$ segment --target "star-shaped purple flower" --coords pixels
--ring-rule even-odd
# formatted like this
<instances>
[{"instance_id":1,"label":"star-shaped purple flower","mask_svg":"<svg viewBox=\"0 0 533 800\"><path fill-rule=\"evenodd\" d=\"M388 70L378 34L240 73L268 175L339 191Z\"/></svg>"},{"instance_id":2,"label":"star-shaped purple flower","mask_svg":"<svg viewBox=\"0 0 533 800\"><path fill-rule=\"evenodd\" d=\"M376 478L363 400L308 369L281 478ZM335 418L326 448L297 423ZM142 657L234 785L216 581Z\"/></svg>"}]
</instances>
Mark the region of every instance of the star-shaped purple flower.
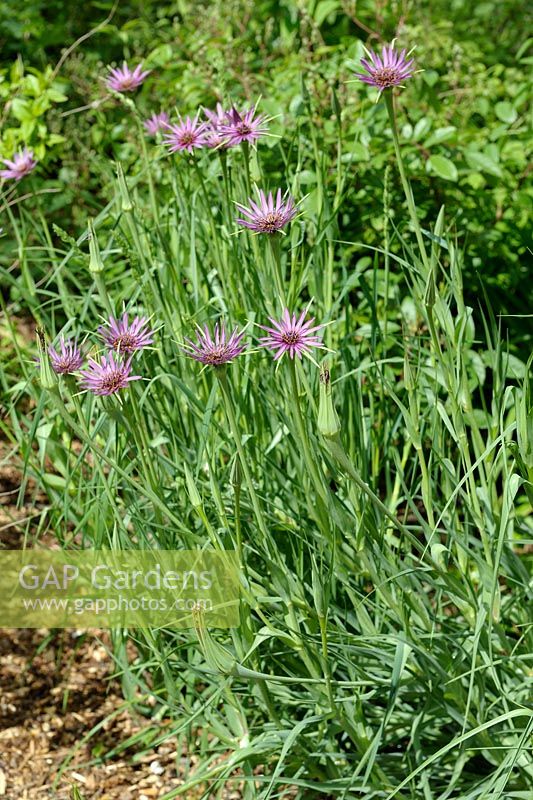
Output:
<instances>
[{"instance_id":1,"label":"star-shaped purple flower","mask_svg":"<svg viewBox=\"0 0 533 800\"><path fill-rule=\"evenodd\" d=\"M286 307L280 321L268 318L274 327L258 326L267 332L267 336L261 337L259 344L274 353L274 360L279 360L286 352L292 360L296 356L301 359L303 355L307 354L311 348L323 348L324 346L315 332L321 329L325 325L312 326L314 317L304 322L307 312L306 308L297 319L295 312L291 315Z\"/></svg>"},{"instance_id":2,"label":"star-shaped purple flower","mask_svg":"<svg viewBox=\"0 0 533 800\"><path fill-rule=\"evenodd\" d=\"M124 360L117 358L110 352L98 361L91 358L88 359L88 367L81 371L82 380L81 386L97 396L107 396L126 388L131 381L141 379L141 376L131 375L131 368L132 356Z\"/></svg>"},{"instance_id":3,"label":"star-shaped purple flower","mask_svg":"<svg viewBox=\"0 0 533 800\"><path fill-rule=\"evenodd\" d=\"M36 167L37 162L34 158L34 152L30 149L26 147L14 155L12 160L6 159L2 160L8 169L0 170L0 177L7 179L13 179L17 181L21 180L24 176L28 175Z\"/></svg>"},{"instance_id":4,"label":"star-shaped purple flower","mask_svg":"<svg viewBox=\"0 0 533 800\"><path fill-rule=\"evenodd\" d=\"M72 339L65 341L64 337L60 337L58 350L51 345L48 348L48 354L52 368L56 374L70 374L75 372L82 366L83 360L83 356L77 345L76 341Z\"/></svg>"},{"instance_id":5,"label":"star-shaped purple flower","mask_svg":"<svg viewBox=\"0 0 533 800\"><path fill-rule=\"evenodd\" d=\"M97 331L102 337L107 347L118 352L130 354L135 351L144 349L153 343L153 337L154 331L148 327L149 319L144 317L135 316L130 324L128 314L124 313L121 319L117 320L111 316L107 324L109 327L100 326Z\"/></svg>"},{"instance_id":6,"label":"star-shaped purple flower","mask_svg":"<svg viewBox=\"0 0 533 800\"><path fill-rule=\"evenodd\" d=\"M368 74L357 73L357 77L362 81L379 89L380 93L385 89L402 84L403 81L413 76L413 69L414 59L409 59L409 55L404 48L400 53L395 51L393 43L389 46L383 46L381 56L372 51L367 51L368 58L361 59L361 64Z\"/></svg>"},{"instance_id":7,"label":"star-shaped purple flower","mask_svg":"<svg viewBox=\"0 0 533 800\"><path fill-rule=\"evenodd\" d=\"M169 153L184 151L192 154L195 149L199 149L207 146L208 142L206 136L208 125L206 122L198 122L198 113L194 119L188 116L183 120L181 117L179 123L165 126L168 132L163 138L163 143L168 146Z\"/></svg>"},{"instance_id":8,"label":"star-shaped purple flower","mask_svg":"<svg viewBox=\"0 0 533 800\"><path fill-rule=\"evenodd\" d=\"M186 355L208 366L218 367L230 362L244 351L245 347L242 341L245 333L244 329L240 331L236 328L228 335L223 323L216 323L214 327L214 333L212 337L207 325L202 329L198 327L196 343L189 339L185 339L186 345L183 349Z\"/></svg>"},{"instance_id":9,"label":"star-shaped purple flower","mask_svg":"<svg viewBox=\"0 0 533 800\"><path fill-rule=\"evenodd\" d=\"M203 109L207 119L206 140L208 146L214 149L219 148L225 148L229 147L229 135L222 132L222 126L228 123L229 118L228 113L223 107L221 103L217 103L215 111L207 109Z\"/></svg>"},{"instance_id":10,"label":"star-shaped purple flower","mask_svg":"<svg viewBox=\"0 0 533 800\"><path fill-rule=\"evenodd\" d=\"M234 146L246 141L253 144L268 131L267 120L265 116L261 114L256 114L256 107L240 112L234 106L227 114L227 120L219 125L219 133L227 137L227 141L230 146Z\"/></svg>"},{"instance_id":11,"label":"star-shaped purple flower","mask_svg":"<svg viewBox=\"0 0 533 800\"><path fill-rule=\"evenodd\" d=\"M142 71L142 62L131 71L125 60L122 67L110 68L110 74L106 82L108 87L113 90L119 92L129 92L133 91L141 85L152 70Z\"/></svg>"},{"instance_id":12,"label":"star-shaped purple flower","mask_svg":"<svg viewBox=\"0 0 533 800\"><path fill-rule=\"evenodd\" d=\"M169 123L169 115L163 111L159 113L155 113L149 118L144 121L143 125L148 135L155 137L158 132L166 128Z\"/></svg>"},{"instance_id":13,"label":"star-shaped purple flower","mask_svg":"<svg viewBox=\"0 0 533 800\"><path fill-rule=\"evenodd\" d=\"M246 218L237 218L236 222L257 233L273 234L278 232L296 216L296 209L293 198L289 196L283 196L279 188L275 200L271 191L267 197L262 190L258 190L258 204L249 197L249 207L236 203L240 211Z\"/></svg>"}]
</instances>

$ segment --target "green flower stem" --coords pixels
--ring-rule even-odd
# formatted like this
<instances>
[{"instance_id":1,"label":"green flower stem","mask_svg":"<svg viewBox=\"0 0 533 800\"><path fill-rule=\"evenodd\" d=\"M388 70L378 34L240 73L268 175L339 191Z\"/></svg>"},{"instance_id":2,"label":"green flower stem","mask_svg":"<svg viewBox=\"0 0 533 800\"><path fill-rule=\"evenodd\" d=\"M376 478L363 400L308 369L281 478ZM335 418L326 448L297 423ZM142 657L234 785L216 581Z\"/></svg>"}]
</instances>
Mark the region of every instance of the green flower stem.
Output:
<instances>
[{"instance_id":1,"label":"green flower stem","mask_svg":"<svg viewBox=\"0 0 533 800\"><path fill-rule=\"evenodd\" d=\"M159 305L160 301L159 292L154 280L151 269L151 265L146 256L146 252L147 248L142 245L139 234L133 210L123 211L135 246L136 251L139 255L144 271L147 277L155 304Z\"/></svg>"},{"instance_id":2,"label":"green flower stem","mask_svg":"<svg viewBox=\"0 0 533 800\"><path fill-rule=\"evenodd\" d=\"M195 507L195 510L200 518L205 528L212 545L215 550L219 550L223 551L224 547L212 525L208 518L202 505Z\"/></svg>"},{"instance_id":3,"label":"green flower stem","mask_svg":"<svg viewBox=\"0 0 533 800\"><path fill-rule=\"evenodd\" d=\"M111 485L115 470L112 467L107 477L98 458L94 458L95 467L103 484L109 505L116 517L117 515L117 506L116 499L111 490ZM89 437L89 432L87 428L86 421L83 415L81 404L77 395L69 391L69 398L73 403L80 425L83 429L86 436Z\"/></svg>"},{"instance_id":4,"label":"green flower stem","mask_svg":"<svg viewBox=\"0 0 533 800\"><path fill-rule=\"evenodd\" d=\"M332 681L331 670L329 662L329 658L327 632L327 619L324 615L319 615L319 622L320 626L324 674L328 698L330 705L331 712L335 714L337 713L337 708L335 699L332 688Z\"/></svg>"},{"instance_id":5,"label":"green flower stem","mask_svg":"<svg viewBox=\"0 0 533 800\"><path fill-rule=\"evenodd\" d=\"M18 259L20 266L21 273L27 294L27 298L31 303L33 316L38 323L42 325L41 310L37 298L36 286L26 260L25 253L25 248L21 238L19 229L9 203L4 201L3 207L8 217L17 241Z\"/></svg>"},{"instance_id":6,"label":"green flower stem","mask_svg":"<svg viewBox=\"0 0 533 800\"><path fill-rule=\"evenodd\" d=\"M109 315L112 316L114 315L114 310L110 299L107 290L106 284L102 272L94 273L93 274L94 281L100 298L104 307Z\"/></svg>"},{"instance_id":7,"label":"green flower stem","mask_svg":"<svg viewBox=\"0 0 533 800\"><path fill-rule=\"evenodd\" d=\"M390 255L389 251L390 243L389 233L390 219L390 166L388 165L385 170L384 179L383 206L383 235L384 243L383 247L384 251L384 302L383 351L382 358L387 359L388 312L389 296L389 285ZM383 396L383 383L382 385L382 398Z\"/></svg>"},{"instance_id":8,"label":"green flower stem","mask_svg":"<svg viewBox=\"0 0 533 800\"><path fill-rule=\"evenodd\" d=\"M387 110L391 126L395 153L402 184L408 207L409 212L414 229L421 256L427 276L430 272L430 266L415 205L411 187L405 171L400 145L396 120L392 90L386 90L384 93Z\"/></svg>"},{"instance_id":9,"label":"green flower stem","mask_svg":"<svg viewBox=\"0 0 533 800\"><path fill-rule=\"evenodd\" d=\"M237 550L240 568L243 572L248 581L247 569L244 557L241 518L241 506L240 502L241 492L240 484L234 487L234 519L235 531L237 542Z\"/></svg>"},{"instance_id":10,"label":"green flower stem","mask_svg":"<svg viewBox=\"0 0 533 800\"><path fill-rule=\"evenodd\" d=\"M317 508L320 521L325 532L331 534L331 528L327 508L328 494L324 482L319 473L316 460L311 452L308 435L302 414L299 396L299 390L296 372L296 366L293 359L289 359L289 371L294 414L298 435L302 448L305 462L310 476L318 496Z\"/></svg>"},{"instance_id":11,"label":"green flower stem","mask_svg":"<svg viewBox=\"0 0 533 800\"><path fill-rule=\"evenodd\" d=\"M210 243L213 247L216 264L216 269L218 277L223 287L225 296L228 297L234 293L229 290L229 284L226 272L223 268L226 260L223 258L220 243L220 233L216 230L215 220L212 211L212 206L202 170L198 166L197 160L194 155L191 158L195 172L198 178L205 206L205 212L209 219L210 237Z\"/></svg>"},{"instance_id":12,"label":"green flower stem","mask_svg":"<svg viewBox=\"0 0 533 800\"><path fill-rule=\"evenodd\" d=\"M237 450L238 455L253 506L255 516L265 542L269 542L269 533L259 501L254 487L251 473L247 462L235 413L231 392L228 385L226 373L224 368L216 368L215 373L222 391L224 399L226 413L231 431Z\"/></svg>"},{"instance_id":13,"label":"green flower stem","mask_svg":"<svg viewBox=\"0 0 533 800\"><path fill-rule=\"evenodd\" d=\"M267 235L269 247L272 257L273 271L274 279L281 303L285 308L286 304L286 298L284 286L283 273L281 259L281 238L282 234L276 233L271 235Z\"/></svg>"},{"instance_id":14,"label":"green flower stem","mask_svg":"<svg viewBox=\"0 0 533 800\"><path fill-rule=\"evenodd\" d=\"M129 393L130 404L133 414L133 421L132 430L135 438L137 439L139 452L143 466L145 472L153 491L156 492L161 484L157 477L152 460L150 457L150 448L146 430L140 410L138 399L136 395L136 391L134 387L130 387Z\"/></svg>"},{"instance_id":15,"label":"green flower stem","mask_svg":"<svg viewBox=\"0 0 533 800\"><path fill-rule=\"evenodd\" d=\"M393 526L415 546L417 550L423 549L421 544L415 536L410 532L408 528L401 523L367 484L361 478L351 463L343 447L339 435L332 437L324 437L327 447L331 454L354 482L357 488L369 497L380 512L392 522Z\"/></svg>"},{"instance_id":16,"label":"green flower stem","mask_svg":"<svg viewBox=\"0 0 533 800\"><path fill-rule=\"evenodd\" d=\"M207 189L204 176L198 165L197 160L194 156L191 157L194 169L199 181L205 205L205 211L209 218L210 227L211 231L212 243L215 249L217 259L219 263L218 266L220 267L222 263L219 245L219 237L217 233L212 212L212 206Z\"/></svg>"},{"instance_id":17,"label":"green flower stem","mask_svg":"<svg viewBox=\"0 0 533 800\"><path fill-rule=\"evenodd\" d=\"M151 501L155 509L159 510L168 518L169 522L176 526L176 530L185 535L189 535L189 530L183 523L182 519L173 514L154 491L133 479L129 473L123 469L99 447L95 445L93 437L75 422L65 407L64 401L57 390L48 391L48 396L52 399L54 406L65 423L75 434L80 441L89 446L94 455L110 467L137 492Z\"/></svg>"},{"instance_id":18,"label":"green flower stem","mask_svg":"<svg viewBox=\"0 0 533 800\"><path fill-rule=\"evenodd\" d=\"M233 211L230 198L233 195L230 187L230 174L228 166L227 150L222 148L218 151L222 171L224 187L224 204L226 212L226 223L228 226L228 230L230 230L233 223Z\"/></svg>"},{"instance_id":19,"label":"green flower stem","mask_svg":"<svg viewBox=\"0 0 533 800\"><path fill-rule=\"evenodd\" d=\"M157 227L159 227L159 218L158 207L152 173L150 168L150 164L146 142L145 132L141 121L138 115L134 114L139 133L139 137L141 144L141 148L143 160L147 176L150 200L154 219Z\"/></svg>"},{"instance_id":20,"label":"green flower stem","mask_svg":"<svg viewBox=\"0 0 533 800\"><path fill-rule=\"evenodd\" d=\"M329 238L327 249L327 259L325 273L324 304L325 313L330 315L333 302L333 279L334 257L334 242ZM332 347L333 337L333 332L331 326L327 326L325 333L325 340L328 347Z\"/></svg>"},{"instance_id":21,"label":"green flower stem","mask_svg":"<svg viewBox=\"0 0 533 800\"><path fill-rule=\"evenodd\" d=\"M242 144L242 150L245 169L244 171L245 185L248 199L252 197L251 184L250 161L250 151L248 142L244 141Z\"/></svg>"}]
</instances>

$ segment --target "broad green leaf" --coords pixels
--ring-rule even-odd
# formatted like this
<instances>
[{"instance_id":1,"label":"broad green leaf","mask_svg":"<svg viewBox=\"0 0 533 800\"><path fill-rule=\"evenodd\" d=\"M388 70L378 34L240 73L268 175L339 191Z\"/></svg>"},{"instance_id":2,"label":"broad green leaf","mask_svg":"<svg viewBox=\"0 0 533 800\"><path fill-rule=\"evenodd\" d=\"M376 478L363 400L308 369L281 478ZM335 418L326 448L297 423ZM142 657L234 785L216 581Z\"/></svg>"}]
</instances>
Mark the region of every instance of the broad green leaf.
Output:
<instances>
[{"instance_id":1,"label":"broad green leaf","mask_svg":"<svg viewBox=\"0 0 533 800\"><path fill-rule=\"evenodd\" d=\"M353 161L369 161L370 155L367 147L359 142L354 142L353 144L346 148L346 152L341 157L341 161L344 163L349 163Z\"/></svg>"},{"instance_id":2,"label":"broad green leaf","mask_svg":"<svg viewBox=\"0 0 533 800\"><path fill-rule=\"evenodd\" d=\"M502 171L498 164L489 156L483 153L477 151L467 150L465 152L465 157L468 164L472 169L479 171L486 172L496 177L502 177Z\"/></svg>"},{"instance_id":3,"label":"broad green leaf","mask_svg":"<svg viewBox=\"0 0 533 800\"><path fill-rule=\"evenodd\" d=\"M416 124L414 128L412 137L414 141L419 141L422 137L427 135L430 130L432 125L431 120L426 117L422 117Z\"/></svg>"},{"instance_id":4,"label":"broad green leaf","mask_svg":"<svg viewBox=\"0 0 533 800\"><path fill-rule=\"evenodd\" d=\"M455 134L457 130L455 126L444 126L446 127L437 128L424 142L424 147L428 148L448 140L452 138Z\"/></svg>"},{"instance_id":5,"label":"broad green leaf","mask_svg":"<svg viewBox=\"0 0 533 800\"><path fill-rule=\"evenodd\" d=\"M339 4L338 0L322 0L318 4L313 15L315 23L319 26L323 23L328 16L339 9Z\"/></svg>"},{"instance_id":6,"label":"broad green leaf","mask_svg":"<svg viewBox=\"0 0 533 800\"><path fill-rule=\"evenodd\" d=\"M518 115L516 109L507 101L504 101L496 103L495 108L495 113L499 120L506 123L511 124L515 122Z\"/></svg>"},{"instance_id":7,"label":"broad green leaf","mask_svg":"<svg viewBox=\"0 0 533 800\"><path fill-rule=\"evenodd\" d=\"M457 181L458 177L457 169L451 160L441 155L433 155L428 160L427 165L431 171L432 171L440 177L447 180L453 181Z\"/></svg>"},{"instance_id":8,"label":"broad green leaf","mask_svg":"<svg viewBox=\"0 0 533 800\"><path fill-rule=\"evenodd\" d=\"M439 75L436 71L432 70L427 70L422 73L423 80L429 87L433 87L439 79Z\"/></svg>"},{"instance_id":9,"label":"broad green leaf","mask_svg":"<svg viewBox=\"0 0 533 800\"><path fill-rule=\"evenodd\" d=\"M30 102L26 99L18 98L14 98L12 102L11 108L11 112L14 117L21 122L33 120L33 115L32 111L30 107Z\"/></svg>"}]
</instances>

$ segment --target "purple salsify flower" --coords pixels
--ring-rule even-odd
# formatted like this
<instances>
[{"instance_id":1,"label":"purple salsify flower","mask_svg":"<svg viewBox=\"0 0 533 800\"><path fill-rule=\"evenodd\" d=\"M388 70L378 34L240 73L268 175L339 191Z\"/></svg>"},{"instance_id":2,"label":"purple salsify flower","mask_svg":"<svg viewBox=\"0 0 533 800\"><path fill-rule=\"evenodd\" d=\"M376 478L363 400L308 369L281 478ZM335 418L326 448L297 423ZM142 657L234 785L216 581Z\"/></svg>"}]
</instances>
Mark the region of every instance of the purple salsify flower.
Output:
<instances>
[{"instance_id":1,"label":"purple salsify flower","mask_svg":"<svg viewBox=\"0 0 533 800\"><path fill-rule=\"evenodd\" d=\"M227 120L219 125L219 133L227 137L228 145L234 146L244 142L254 143L265 134L268 130L266 117L262 114L256 115L256 106L240 113L233 107L227 114Z\"/></svg>"},{"instance_id":2,"label":"purple salsify flower","mask_svg":"<svg viewBox=\"0 0 533 800\"><path fill-rule=\"evenodd\" d=\"M153 343L153 337L154 331L147 327L149 322L149 318L143 317L135 316L130 324L128 314L124 313L121 319L117 320L111 316L107 324L110 327L99 326L98 332L104 340L106 346L121 353L125 353L129 354L147 347Z\"/></svg>"},{"instance_id":3,"label":"purple salsify flower","mask_svg":"<svg viewBox=\"0 0 533 800\"><path fill-rule=\"evenodd\" d=\"M223 109L222 103L218 102L214 111L209 109L204 108L204 112L209 124L213 130L218 130L222 124L226 124L228 120L228 112Z\"/></svg>"},{"instance_id":4,"label":"purple salsify flower","mask_svg":"<svg viewBox=\"0 0 533 800\"><path fill-rule=\"evenodd\" d=\"M60 337L59 344L59 351L51 345L48 348L48 354L52 368L56 374L70 374L76 372L81 366L83 362L83 356L77 345L76 340L72 340L65 341L64 337Z\"/></svg>"},{"instance_id":5,"label":"purple salsify flower","mask_svg":"<svg viewBox=\"0 0 533 800\"><path fill-rule=\"evenodd\" d=\"M0 170L0 177L6 179L13 179L18 181L31 172L36 167L37 162L34 158L34 152L26 147L14 155L12 160L6 159L2 160L8 169Z\"/></svg>"},{"instance_id":6,"label":"purple salsify flower","mask_svg":"<svg viewBox=\"0 0 533 800\"><path fill-rule=\"evenodd\" d=\"M390 46L383 46L381 56L365 48L368 58L361 59L361 64L368 74L356 74L360 80L379 89L380 93L385 89L402 84L403 81L413 76L413 68L414 60L409 58L410 53L406 53L405 49L396 53L393 42Z\"/></svg>"},{"instance_id":7,"label":"purple salsify flower","mask_svg":"<svg viewBox=\"0 0 533 800\"><path fill-rule=\"evenodd\" d=\"M165 129L169 123L169 118L167 113L163 111L158 114L154 113L151 117L143 122L143 125L148 135L154 136L161 130Z\"/></svg>"},{"instance_id":8,"label":"purple salsify flower","mask_svg":"<svg viewBox=\"0 0 533 800\"><path fill-rule=\"evenodd\" d=\"M305 309L297 320L295 312L291 315L287 307L283 313L280 321L269 318L274 327L259 326L269 334L261 338L258 344L271 350L274 354L274 360L278 360L287 352L292 360L296 354L300 358L312 348L323 348L324 346L315 332L321 329L324 325L312 326L314 318L304 321L308 309Z\"/></svg>"},{"instance_id":9,"label":"purple salsify flower","mask_svg":"<svg viewBox=\"0 0 533 800\"><path fill-rule=\"evenodd\" d=\"M142 71L142 62L131 71L125 60L122 67L110 68L110 74L106 82L108 88L118 92L128 92L133 91L141 85L152 70Z\"/></svg>"},{"instance_id":10,"label":"purple salsify flower","mask_svg":"<svg viewBox=\"0 0 533 800\"><path fill-rule=\"evenodd\" d=\"M163 143L167 145L170 153L186 150L189 153L193 153L194 149L207 146L206 134L208 127L208 123L198 121L198 113L193 120L188 115L184 120L180 118L179 123L165 126L167 131L163 139Z\"/></svg>"},{"instance_id":11,"label":"purple salsify flower","mask_svg":"<svg viewBox=\"0 0 533 800\"><path fill-rule=\"evenodd\" d=\"M124 360L117 358L116 359L111 351L106 356L102 356L99 361L89 358L87 368L81 371L82 381L81 386L96 395L103 396L107 396L127 387L130 381L142 379L141 376L131 376L131 368L132 356Z\"/></svg>"},{"instance_id":12,"label":"purple salsify flower","mask_svg":"<svg viewBox=\"0 0 533 800\"><path fill-rule=\"evenodd\" d=\"M245 215L248 219L237 218L236 222L258 233L274 234L278 232L296 216L296 209L293 198L287 195L283 196L279 188L275 200L271 191L266 197L262 189L258 191L259 203L255 202L249 197L249 207L236 203L241 213Z\"/></svg>"},{"instance_id":13,"label":"purple salsify flower","mask_svg":"<svg viewBox=\"0 0 533 800\"><path fill-rule=\"evenodd\" d=\"M217 103L215 111L208 109L203 110L208 121L208 125L206 133L206 139L209 147L214 148L225 148L229 147L229 138L228 134L224 134L221 129L222 126L228 123L228 112L225 111L221 103Z\"/></svg>"},{"instance_id":14,"label":"purple salsify flower","mask_svg":"<svg viewBox=\"0 0 533 800\"><path fill-rule=\"evenodd\" d=\"M227 334L223 323L216 323L214 327L214 333L212 337L206 324L203 329L198 328L196 343L189 339L185 339L186 347L182 349L190 357L206 365L217 367L230 362L244 351L245 346L242 342L245 332L235 328L231 334Z\"/></svg>"}]
</instances>

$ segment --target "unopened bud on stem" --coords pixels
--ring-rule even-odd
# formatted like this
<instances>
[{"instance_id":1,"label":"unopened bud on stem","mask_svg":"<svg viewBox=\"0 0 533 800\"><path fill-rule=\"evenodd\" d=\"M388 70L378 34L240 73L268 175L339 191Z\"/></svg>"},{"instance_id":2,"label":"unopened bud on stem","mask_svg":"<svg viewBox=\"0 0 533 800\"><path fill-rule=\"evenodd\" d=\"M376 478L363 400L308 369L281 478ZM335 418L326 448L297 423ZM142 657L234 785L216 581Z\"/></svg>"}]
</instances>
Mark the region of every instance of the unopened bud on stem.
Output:
<instances>
[{"instance_id":1,"label":"unopened bud on stem","mask_svg":"<svg viewBox=\"0 0 533 800\"><path fill-rule=\"evenodd\" d=\"M322 363L320 374L320 393L318 419L318 429L322 436L328 439L336 438L339 434L341 429L341 425L333 403L331 384L331 378L328 361L327 360Z\"/></svg>"},{"instance_id":2,"label":"unopened bud on stem","mask_svg":"<svg viewBox=\"0 0 533 800\"><path fill-rule=\"evenodd\" d=\"M116 162L117 175L119 190L121 201L121 208L123 212L129 212L133 210L133 205L122 167L121 162Z\"/></svg>"},{"instance_id":3,"label":"unopened bud on stem","mask_svg":"<svg viewBox=\"0 0 533 800\"><path fill-rule=\"evenodd\" d=\"M88 236L90 260L89 261L89 269L91 273L101 273L104 269L104 265L101 256L98 241L96 237L93 221L89 219L88 222Z\"/></svg>"},{"instance_id":4,"label":"unopened bud on stem","mask_svg":"<svg viewBox=\"0 0 533 800\"><path fill-rule=\"evenodd\" d=\"M39 358L40 372L40 380L42 388L49 391L57 390L58 384L58 379L53 370L49 359L45 333L44 329L40 327L36 329L40 354Z\"/></svg>"},{"instance_id":5,"label":"unopened bud on stem","mask_svg":"<svg viewBox=\"0 0 533 800\"><path fill-rule=\"evenodd\" d=\"M195 482L192 474L187 464L184 464L184 468L186 483L187 491L193 508L197 509L202 507L202 501Z\"/></svg>"}]
</instances>

